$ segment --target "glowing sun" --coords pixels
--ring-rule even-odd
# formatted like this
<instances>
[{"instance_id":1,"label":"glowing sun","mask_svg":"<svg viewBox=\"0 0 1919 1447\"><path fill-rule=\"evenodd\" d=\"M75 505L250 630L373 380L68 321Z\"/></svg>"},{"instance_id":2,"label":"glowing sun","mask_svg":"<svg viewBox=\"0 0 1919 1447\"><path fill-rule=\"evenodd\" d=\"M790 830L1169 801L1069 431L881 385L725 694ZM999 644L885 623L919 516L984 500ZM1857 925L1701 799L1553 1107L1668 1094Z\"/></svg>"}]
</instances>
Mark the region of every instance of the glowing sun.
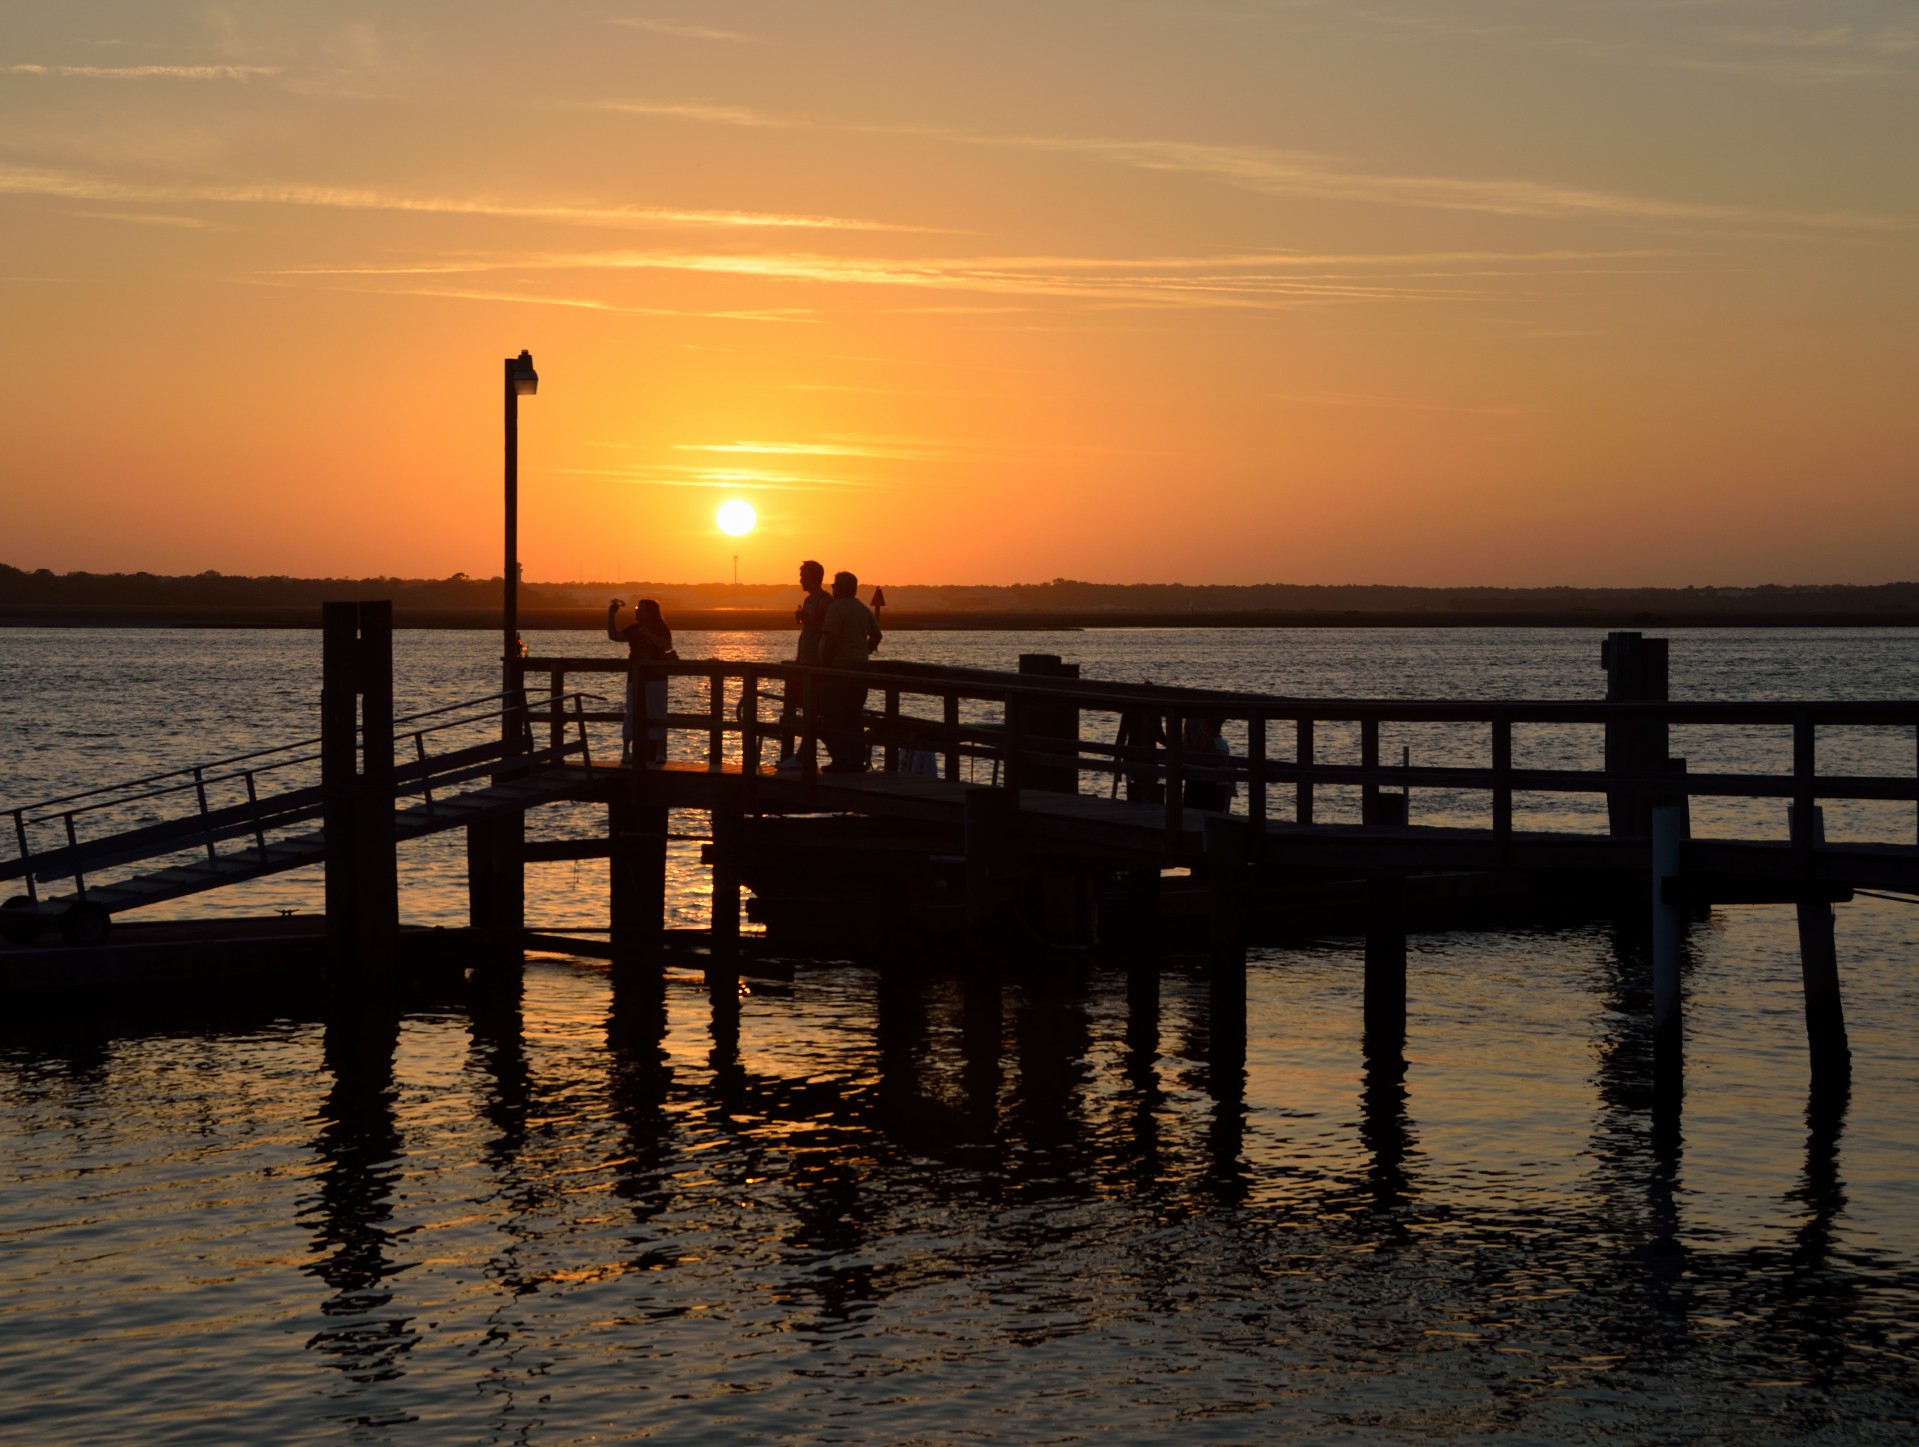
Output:
<instances>
[{"instance_id":1,"label":"glowing sun","mask_svg":"<svg viewBox=\"0 0 1919 1447\"><path fill-rule=\"evenodd\" d=\"M721 504L716 515L716 523L722 532L735 537L743 536L752 530L758 520L754 508L744 500L734 499Z\"/></svg>"}]
</instances>

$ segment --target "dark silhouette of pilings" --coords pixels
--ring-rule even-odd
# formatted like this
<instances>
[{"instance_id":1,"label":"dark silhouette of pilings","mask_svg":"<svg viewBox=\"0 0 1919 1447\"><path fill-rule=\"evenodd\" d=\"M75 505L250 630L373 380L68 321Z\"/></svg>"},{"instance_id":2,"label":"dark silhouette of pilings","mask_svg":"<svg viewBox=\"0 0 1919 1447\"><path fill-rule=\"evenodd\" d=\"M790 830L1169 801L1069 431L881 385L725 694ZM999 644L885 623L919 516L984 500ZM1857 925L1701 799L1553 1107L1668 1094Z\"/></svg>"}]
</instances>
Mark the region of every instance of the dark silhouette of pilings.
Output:
<instances>
[{"instance_id":1,"label":"dark silhouette of pilings","mask_svg":"<svg viewBox=\"0 0 1919 1447\"><path fill-rule=\"evenodd\" d=\"M321 711L322 808L327 847L325 866L326 962L328 984L334 991L363 996L391 988L396 967L398 920L396 839L394 825L394 722L392 682L392 607L389 601L326 603L323 608L323 681Z\"/></svg>"},{"instance_id":2,"label":"dark silhouette of pilings","mask_svg":"<svg viewBox=\"0 0 1919 1447\"><path fill-rule=\"evenodd\" d=\"M524 866L524 814L513 813L468 824L466 831L470 925L476 936L475 969L488 975L516 973L522 964L525 905Z\"/></svg>"},{"instance_id":3,"label":"dark silhouette of pilings","mask_svg":"<svg viewBox=\"0 0 1919 1447\"><path fill-rule=\"evenodd\" d=\"M1808 892L1795 902L1801 959L1803 993L1811 1072L1815 1089L1842 1088L1850 1079L1850 1052L1837 967L1834 908L1829 900ZM1823 841L1823 818L1819 809L1795 806L1790 816L1794 848L1809 865L1813 848Z\"/></svg>"},{"instance_id":4,"label":"dark silhouette of pilings","mask_svg":"<svg viewBox=\"0 0 1919 1447\"><path fill-rule=\"evenodd\" d=\"M658 979L663 965L662 954L668 821L668 811L662 806L639 803L625 790L615 793L608 804L609 853L609 916L612 966L616 981Z\"/></svg>"}]
</instances>

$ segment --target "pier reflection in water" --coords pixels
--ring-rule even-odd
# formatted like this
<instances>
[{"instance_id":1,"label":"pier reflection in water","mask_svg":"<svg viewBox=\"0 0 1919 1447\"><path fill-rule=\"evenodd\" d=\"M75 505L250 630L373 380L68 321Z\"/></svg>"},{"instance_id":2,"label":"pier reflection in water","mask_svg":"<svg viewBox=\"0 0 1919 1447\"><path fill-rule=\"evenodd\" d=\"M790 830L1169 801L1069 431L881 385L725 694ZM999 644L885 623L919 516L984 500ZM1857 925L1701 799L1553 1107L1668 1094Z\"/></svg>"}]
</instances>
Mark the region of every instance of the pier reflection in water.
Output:
<instances>
[{"instance_id":1,"label":"pier reflection in water","mask_svg":"<svg viewBox=\"0 0 1919 1447\"><path fill-rule=\"evenodd\" d=\"M1684 1103L1653 1094L1643 957L1629 939L1571 931L1417 941L1407 1034L1365 1037L1351 948L1256 954L1242 1003L1217 1002L1203 966L1156 981L1080 961L983 985L931 970L804 967L716 1011L694 975L648 987L560 960L533 964L520 985L399 1018L10 1038L4 1046L8 1280L0 1295L0 1347L27 1390L0 1408L0 1433L76 1440L310 1437L340 1430L372 1440L559 1440L638 1433L860 1441L1254 1440L1289 1429L1324 1440L1398 1441L1424 1434L1667 1441L1677 1435L1898 1440L1919 1404L1919 1276L1896 1212L1887 1102L1862 1082L1870 1142L1849 1147L1858 1101L1821 1095L1794 1126L1791 1085L1767 1087L1789 1149L1730 1162L1715 1096L1731 1074L1742 1111L1752 1091L1711 1047L1697 1045ZM101 1261L112 1242L137 1242L138 1269Z\"/></svg>"}]
</instances>

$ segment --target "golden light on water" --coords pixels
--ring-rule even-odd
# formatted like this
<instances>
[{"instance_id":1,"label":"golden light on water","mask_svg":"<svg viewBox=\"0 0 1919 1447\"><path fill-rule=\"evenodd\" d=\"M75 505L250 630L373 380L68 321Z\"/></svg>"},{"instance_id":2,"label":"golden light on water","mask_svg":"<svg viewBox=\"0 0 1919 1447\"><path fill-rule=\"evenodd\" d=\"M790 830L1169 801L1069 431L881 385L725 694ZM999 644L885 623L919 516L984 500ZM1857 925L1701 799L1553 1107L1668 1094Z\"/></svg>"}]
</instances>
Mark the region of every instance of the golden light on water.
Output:
<instances>
[{"instance_id":1,"label":"golden light on water","mask_svg":"<svg viewBox=\"0 0 1919 1447\"><path fill-rule=\"evenodd\" d=\"M757 521L757 515L754 508L744 500L734 499L721 504L716 515L716 522L721 531L731 536L738 537L750 533Z\"/></svg>"}]
</instances>

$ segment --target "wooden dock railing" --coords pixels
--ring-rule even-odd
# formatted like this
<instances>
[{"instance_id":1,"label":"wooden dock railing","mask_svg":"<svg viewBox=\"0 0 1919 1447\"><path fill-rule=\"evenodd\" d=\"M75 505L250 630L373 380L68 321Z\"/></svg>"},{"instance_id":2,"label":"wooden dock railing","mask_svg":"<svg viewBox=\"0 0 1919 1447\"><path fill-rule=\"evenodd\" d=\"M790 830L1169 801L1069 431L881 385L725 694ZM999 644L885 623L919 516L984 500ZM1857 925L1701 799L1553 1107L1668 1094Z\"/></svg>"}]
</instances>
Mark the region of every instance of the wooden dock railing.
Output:
<instances>
[{"instance_id":1,"label":"wooden dock railing","mask_svg":"<svg viewBox=\"0 0 1919 1447\"><path fill-rule=\"evenodd\" d=\"M858 671L805 668L789 663L684 660L642 666L650 676L694 681L702 707L657 719L672 733L702 735L708 767L740 766L750 775L765 764L766 744L797 755L808 778L817 762L817 682L830 678L856 679L869 687L868 738L885 768L896 768L908 752L933 756L939 776L955 781L984 770L996 785L1017 795L1038 774L1129 786L1131 797L1158 796L1171 831L1179 829L1188 785L1201 780L1230 782L1254 823L1320 824L1319 791L1338 787L1358 793L1363 822L1393 822L1404 817L1381 803L1412 789L1484 795L1486 825L1498 839L1512 836L1517 794L1580 795L1678 805L1695 798L1779 799L1805 819L1825 800L1878 801L1911 804L1911 827L1885 843L1919 843L1919 701L1641 702L1303 699L1002 673L891 661ZM1691 771L1678 759L1657 773L1523 765L1515 761L1515 740L1536 730L1593 730L1600 741L1617 731L1652 728L1768 729L1790 742L1790 768L1780 772ZM1820 773L1819 731L1860 728L1906 732L1907 773ZM1381 758L1382 729L1435 724L1480 730L1482 764L1425 763ZM1197 714L1220 718L1244 731L1244 752L1202 758L1182 746L1183 724ZM546 675L549 698L563 697L576 674L626 674L625 660L545 657L526 660L528 676ZM1126 726L1143 718L1158 721L1164 743L1139 743ZM1323 747L1330 737L1357 748L1355 762L1334 761ZM588 722L618 722L620 712L585 713ZM780 717L789 695L799 701L792 716ZM558 710L544 713L558 729Z\"/></svg>"}]
</instances>

